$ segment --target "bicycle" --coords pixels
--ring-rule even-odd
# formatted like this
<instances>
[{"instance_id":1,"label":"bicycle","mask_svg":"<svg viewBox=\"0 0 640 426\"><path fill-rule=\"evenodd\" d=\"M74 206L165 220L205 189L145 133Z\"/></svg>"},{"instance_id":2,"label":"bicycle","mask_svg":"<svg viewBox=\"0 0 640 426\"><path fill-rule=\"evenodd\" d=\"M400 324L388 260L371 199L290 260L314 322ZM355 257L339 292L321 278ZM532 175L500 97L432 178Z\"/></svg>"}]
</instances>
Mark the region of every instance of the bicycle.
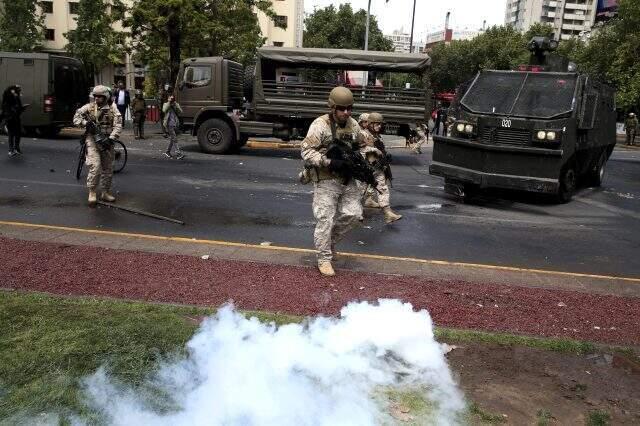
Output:
<instances>
[{"instance_id":1,"label":"bicycle","mask_svg":"<svg viewBox=\"0 0 640 426\"><path fill-rule=\"evenodd\" d=\"M114 152L113 173L119 173L124 169L127 162L128 155L126 147L123 142L116 140L114 142ZM85 164L86 158L87 145L83 136L80 144L79 155L78 157L76 171L76 179L79 180L81 176L84 164Z\"/></svg>"}]
</instances>

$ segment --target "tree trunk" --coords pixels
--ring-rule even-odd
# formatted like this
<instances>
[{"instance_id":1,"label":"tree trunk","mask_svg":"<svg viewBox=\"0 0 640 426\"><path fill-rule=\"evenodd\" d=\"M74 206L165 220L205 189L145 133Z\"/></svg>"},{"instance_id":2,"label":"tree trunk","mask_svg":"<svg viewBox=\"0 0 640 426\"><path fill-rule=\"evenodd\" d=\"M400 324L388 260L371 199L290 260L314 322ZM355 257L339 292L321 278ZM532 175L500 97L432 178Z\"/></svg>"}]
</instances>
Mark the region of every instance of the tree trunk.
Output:
<instances>
[{"instance_id":1,"label":"tree trunk","mask_svg":"<svg viewBox=\"0 0 640 426\"><path fill-rule=\"evenodd\" d=\"M179 71L181 59L181 37L179 25L179 20L177 17L178 12L172 12L167 23L167 28L169 51L170 72L169 81L170 85L175 88L176 81Z\"/></svg>"}]
</instances>

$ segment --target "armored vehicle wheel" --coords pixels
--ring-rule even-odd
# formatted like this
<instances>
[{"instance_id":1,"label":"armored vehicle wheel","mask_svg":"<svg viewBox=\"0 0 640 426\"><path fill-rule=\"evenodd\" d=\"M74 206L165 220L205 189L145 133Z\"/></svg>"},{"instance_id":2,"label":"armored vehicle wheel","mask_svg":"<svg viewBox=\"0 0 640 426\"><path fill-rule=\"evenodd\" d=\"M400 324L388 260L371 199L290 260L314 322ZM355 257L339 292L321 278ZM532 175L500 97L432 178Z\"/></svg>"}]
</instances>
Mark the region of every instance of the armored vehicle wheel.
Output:
<instances>
[{"instance_id":1,"label":"armored vehicle wheel","mask_svg":"<svg viewBox=\"0 0 640 426\"><path fill-rule=\"evenodd\" d=\"M592 170L589 172L588 177L589 185L592 186L597 187L601 186L604 178L605 172L605 168L607 160L607 152L605 148L599 157L598 161Z\"/></svg>"},{"instance_id":2,"label":"armored vehicle wheel","mask_svg":"<svg viewBox=\"0 0 640 426\"><path fill-rule=\"evenodd\" d=\"M577 178L575 170L572 165L568 165L563 170L560 177L560 182L557 198L558 203L566 203L570 201L574 193L576 188Z\"/></svg>"},{"instance_id":3,"label":"armored vehicle wheel","mask_svg":"<svg viewBox=\"0 0 640 426\"><path fill-rule=\"evenodd\" d=\"M197 135L198 142L201 148L205 152L215 154L224 154L229 152L232 150L234 142L234 138L232 130L226 122L221 119L213 118L207 120L199 127Z\"/></svg>"}]
</instances>

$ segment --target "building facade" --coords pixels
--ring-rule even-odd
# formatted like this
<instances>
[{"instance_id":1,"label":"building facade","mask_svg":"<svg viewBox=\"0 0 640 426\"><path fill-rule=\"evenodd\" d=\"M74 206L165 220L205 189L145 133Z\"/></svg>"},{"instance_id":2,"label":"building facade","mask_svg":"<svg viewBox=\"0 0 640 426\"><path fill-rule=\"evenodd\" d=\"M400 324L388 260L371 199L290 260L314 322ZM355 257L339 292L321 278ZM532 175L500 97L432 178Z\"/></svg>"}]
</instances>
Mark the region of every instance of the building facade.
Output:
<instances>
[{"instance_id":1,"label":"building facade","mask_svg":"<svg viewBox=\"0 0 640 426\"><path fill-rule=\"evenodd\" d=\"M262 11L257 11L258 20L262 35L266 38L265 45L268 46L293 47L302 47L303 41L304 0L272 0L272 7L277 15L275 20L270 19ZM286 24L286 29L279 27L281 23Z\"/></svg>"},{"instance_id":2,"label":"building facade","mask_svg":"<svg viewBox=\"0 0 640 426\"><path fill-rule=\"evenodd\" d=\"M66 54L65 48L68 42L65 33L76 28L76 22L79 4L79 0L48 0L38 2L39 7L45 18L45 39L43 43L43 51L51 53ZM129 54L125 54L120 64L107 66L95 76L94 84L104 84L110 86L120 81L124 82L126 87L142 89L144 78L144 67L139 64L134 64ZM113 26L116 31L122 30L122 26L120 21ZM128 8L132 4L133 0L122 0Z\"/></svg>"},{"instance_id":3,"label":"building facade","mask_svg":"<svg viewBox=\"0 0 640 426\"><path fill-rule=\"evenodd\" d=\"M567 39L580 36L586 32L589 32L594 24L599 1L595 0L507 0L505 16L505 24L510 25L524 32L535 23L545 23L553 25L556 39Z\"/></svg>"},{"instance_id":4,"label":"building facade","mask_svg":"<svg viewBox=\"0 0 640 426\"><path fill-rule=\"evenodd\" d=\"M449 43L454 40L469 40L474 38L482 32L478 30L458 29L442 29L444 30L430 32L426 35L425 44L425 49L429 49L437 44L442 43Z\"/></svg>"}]
</instances>

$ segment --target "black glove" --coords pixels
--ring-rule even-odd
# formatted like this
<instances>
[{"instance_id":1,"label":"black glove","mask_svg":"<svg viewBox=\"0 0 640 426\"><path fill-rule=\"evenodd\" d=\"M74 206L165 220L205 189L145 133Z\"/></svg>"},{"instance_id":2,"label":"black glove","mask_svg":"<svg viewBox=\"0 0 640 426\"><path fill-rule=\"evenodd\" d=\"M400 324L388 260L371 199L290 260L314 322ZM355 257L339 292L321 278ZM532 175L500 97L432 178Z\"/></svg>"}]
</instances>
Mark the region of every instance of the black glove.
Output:
<instances>
[{"instance_id":1,"label":"black glove","mask_svg":"<svg viewBox=\"0 0 640 426\"><path fill-rule=\"evenodd\" d=\"M329 168L332 172L339 173L346 169L348 164L348 162L344 160L340 159L332 159L329 164Z\"/></svg>"},{"instance_id":2,"label":"black glove","mask_svg":"<svg viewBox=\"0 0 640 426\"><path fill-rule=\"evenodd\" d=\"M386 159L387 163L391 163L392 161L392 155L388 153L386 155Z\"/></svg>"},{"instance_id":3,"label":"black glove","mask_svg":"<svg viewBox=\"0 0 640 426\"><path fill-rule=\"evenodd\" d=\"M86 126L86 130L90 132L95 132L96 128L96 126L94 122L92 121L87 121Z\"/></svg>"}]
</instances>

